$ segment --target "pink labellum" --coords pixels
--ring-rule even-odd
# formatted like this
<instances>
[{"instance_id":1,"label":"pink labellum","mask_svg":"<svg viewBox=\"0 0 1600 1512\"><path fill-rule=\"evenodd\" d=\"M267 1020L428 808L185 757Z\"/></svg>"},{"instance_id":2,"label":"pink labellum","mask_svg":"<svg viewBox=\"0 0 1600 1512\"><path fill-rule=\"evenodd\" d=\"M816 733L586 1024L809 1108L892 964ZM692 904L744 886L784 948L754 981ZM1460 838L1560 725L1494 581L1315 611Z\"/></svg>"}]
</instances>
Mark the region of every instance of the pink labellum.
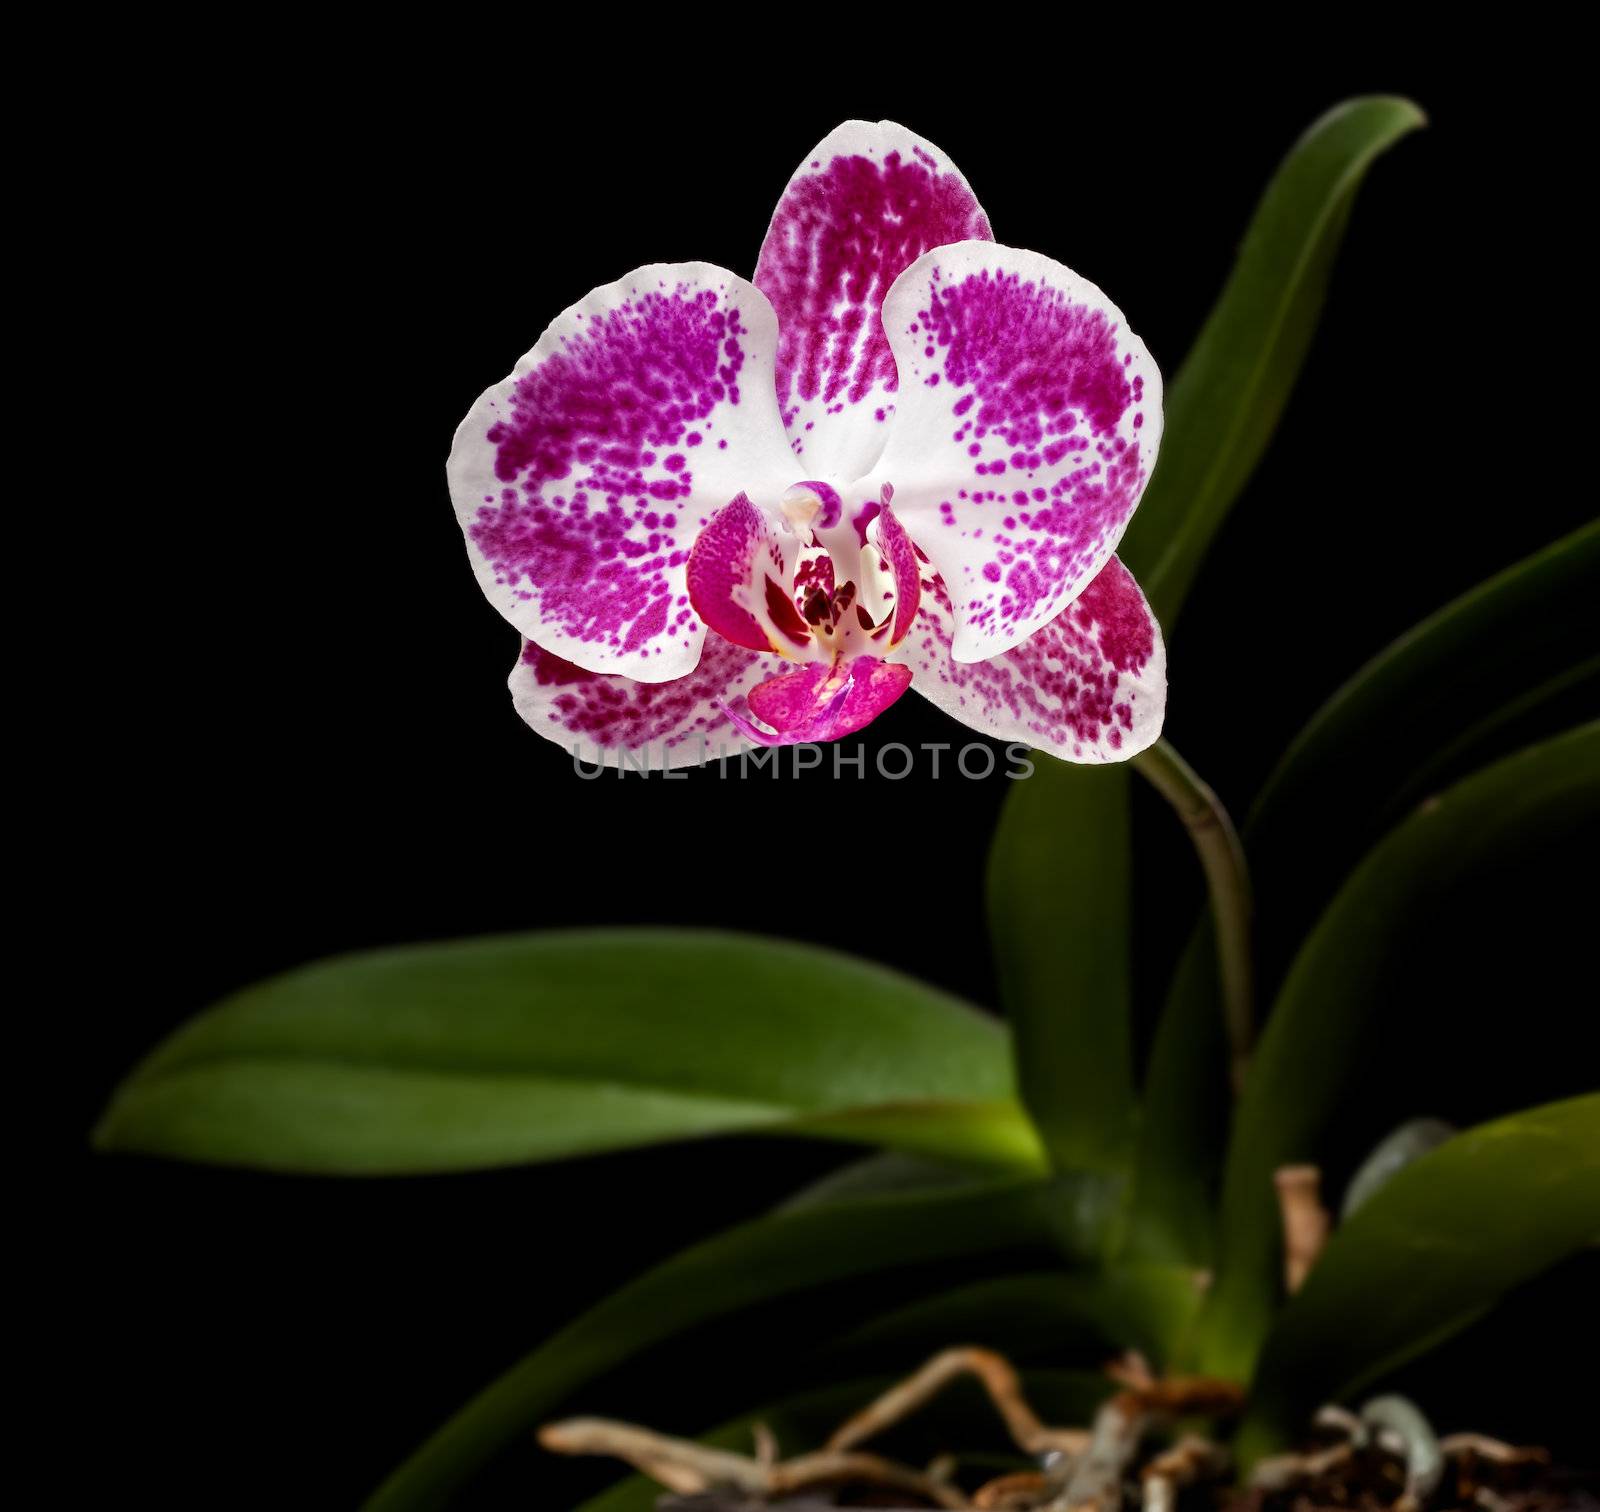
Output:
<instances>
[{"instance_id":1,"label":"pink labellum","mask_svg":"<svg viewBox=\"0 0 1600 1512\"><path fill-rule=\"evenodd\" d=\"M746 699L753 714L771 728L770 733L725 706L724 712L745 735L767 746L833 741L860 730L903 694L912 681L911 668L862 655L849 662L827 666L818 662L768 679L751 690Z\"/></svg>"}]
</instances>

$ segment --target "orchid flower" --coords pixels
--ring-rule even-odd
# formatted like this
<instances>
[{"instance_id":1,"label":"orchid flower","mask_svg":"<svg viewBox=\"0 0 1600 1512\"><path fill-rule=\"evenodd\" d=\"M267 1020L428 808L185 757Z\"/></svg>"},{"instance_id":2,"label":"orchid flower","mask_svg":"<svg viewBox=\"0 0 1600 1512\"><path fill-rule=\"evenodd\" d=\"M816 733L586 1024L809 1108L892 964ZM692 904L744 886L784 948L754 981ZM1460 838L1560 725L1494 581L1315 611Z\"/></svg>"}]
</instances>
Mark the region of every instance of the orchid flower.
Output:
<instances>
[{"instance_id":1,"label":"orchid flower","mask_svg":"<svg viewBox=\"0 0 1600 1512\"><path fill-rule=\"evenodd\" d=\"M966 180L930 143L895 123L847 122L829 135L793 176L771 220L752 283L708 263L651 264L595 291L559 316L507 378L484 393L458 429L448 467L452 494L482 590L525 639L510 682L517 711L541 735L605 755L654 750L672 767L762 745L833 740L859 730L911 687L972 729L1084 763L1125 759L1157 740L1165 706L1165 647L1140 589L1113 553L1152 471L1161 430L1161 378L1147 350L1099 288L1043 255L998 245Z\"/></svg>"}]
</instances>

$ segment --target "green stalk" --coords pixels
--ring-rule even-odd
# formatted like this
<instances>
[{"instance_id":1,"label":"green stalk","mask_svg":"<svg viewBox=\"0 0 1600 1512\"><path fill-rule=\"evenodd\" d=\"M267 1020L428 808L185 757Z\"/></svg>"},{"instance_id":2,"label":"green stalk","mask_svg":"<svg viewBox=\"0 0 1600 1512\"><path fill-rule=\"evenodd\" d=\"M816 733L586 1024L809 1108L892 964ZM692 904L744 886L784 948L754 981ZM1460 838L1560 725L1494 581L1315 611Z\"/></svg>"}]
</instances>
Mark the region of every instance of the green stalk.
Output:
<instances>
[{"instance_id":1,"label":"green stalk","mask_svg":"<svg viewBox=\"0 0 1600 1512\"><path fill-rule=\"evenodd\" d=\"M1169 803L1189 833L1204 872L1214 920L1220 984L1230 1048L1234 1091L1241 1087L1254 1036L1254 984L1251 951L1251 893L1247 863L1235 826L1220 800L1167 741L1162 740L1132 759L1132 763Z\"/></svg>"}]
</instances>

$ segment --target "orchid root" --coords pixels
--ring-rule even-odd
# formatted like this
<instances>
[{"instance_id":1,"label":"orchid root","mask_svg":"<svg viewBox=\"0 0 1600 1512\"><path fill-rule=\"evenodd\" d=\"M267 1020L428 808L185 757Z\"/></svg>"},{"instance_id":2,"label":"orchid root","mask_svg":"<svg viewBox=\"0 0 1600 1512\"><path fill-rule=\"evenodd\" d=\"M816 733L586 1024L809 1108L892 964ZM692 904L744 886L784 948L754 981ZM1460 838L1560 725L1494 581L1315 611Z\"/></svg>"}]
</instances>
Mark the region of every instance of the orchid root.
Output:
<instances>
[{"instance_id":1,"label":"orchid root","mask_svg":"<svg viewBox=\"0 0 1600 1512\"><path fill-rule=\"evenodd\" d=\"M1326 1244L1330 1233L1330 1218L1320 1199L1320 1169L1313 1165L1292 1165L1279 1168L1274 1177L1284 1236L1285 1287L1291 1295L1300 1289Z\"/></svg>"},{"instance_id":2,"label":"orchid root","mask_svg":"<svg viewBox=\"0 0 1600 1512\"><path fill-rule=\"evenodd\" d=\"M843 1450L879 1433L914 1414L955 1378L967 1374L979 1380L1018 1447L1030 1455L1057 1453L1076 1455L1086 1448L1090 1435L1082 1430L1045 1427L1027 1402L1016 1370L998 1353L983 1348L968 1347L945 1350L850 1419L828 1440L828 1449Z\"/></svg>"}]
</instances>

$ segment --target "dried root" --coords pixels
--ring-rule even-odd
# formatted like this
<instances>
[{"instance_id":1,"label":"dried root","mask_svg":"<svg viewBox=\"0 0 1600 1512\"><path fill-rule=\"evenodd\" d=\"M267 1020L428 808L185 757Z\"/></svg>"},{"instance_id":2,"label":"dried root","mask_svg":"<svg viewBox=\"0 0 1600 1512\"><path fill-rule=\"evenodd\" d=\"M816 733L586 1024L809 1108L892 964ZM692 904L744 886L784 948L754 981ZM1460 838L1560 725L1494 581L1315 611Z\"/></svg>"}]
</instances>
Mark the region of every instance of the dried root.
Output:
<instances>
[{"instance_id":1,"label":"dried root","mask_svg":"<svg viewBox=\"0 0 1600 1512\"><path fill-rule=\"evenodd\" d=\"M946 1350L843 1424L829 1440L828 1447L836 1450L850 1447L910 1417L953 1380L968 1374L981 1383L1019 1449L1031 1455L1082 1453L1090 1436L1079 1429L1050 1429L1043 1424L1026 1401L1017 1372L1002 1356L991 1350L969 1347Z\"/></svg>"},{"instance_id":2,"label":"dried root","mask_svg":"<svg viewBox=\"0 0 1600 1512\"><path fill-rule=\"evenodd\" d=\"M1049 1490L1049 1479L1041 1472L1018 1472L1002 1476L983 1485L973 1494L972 1507L980 1512L1026 1512L1037 1507Z\"/></svg>"},{"instance_id":3,"label":"dried root","mask_svg":"<svg viewBox=\"0 0 1600 1512\"><path fill-rule=\"evenodd\" d=\"M1243 1400L1243 1390L1234 1383L1198 1377L1148 1380L1146 1385L1129 1387L1108 1400L1097 1413L1089 1447L1071 1466L1060 1493L1046 1505L1044 1512L1076 1512L1087 1507L1107 1512L1119 1503L1122 1483L1139 1451L1144 1436L1155 1423L1178 1416L1227 1416L1238 1410ZM1125 1369L1121 1379L1130 1379Z\"/></svg>"},{"instance_id":4,"label":"dried root","mask_svg":"<svg viewBox=\"0 0 1600 1512\"><path fill-rule=\"evenodd\" d=\"M908 1493L941 1508L966 1509L970 1505L964 1495L944 1480L875 1455L826 1450L785 1461L766 1460L762 1443L756 1456L743 1456L607 1419L580 1418L547 1425L539 1433L540 1444L554 1452L572 1455L601 1455L621 1459L673 1492L688 1496L724 1488L760 1498L780 1497L824 1485L852 1484Z\"/></svg>"},{"instance_id":5,"label":"dried root","mask_svg":"<svg viewBox=\"0 0 1600 1512\"><path fill-rule=\"evenodd\" d=\"M878 1493L956 1512L1117 1512L1151 1432L1181 1419L1230 1417L1243 1404L1241 1387L1207 1378L1157 1378L1137 1355L1126 1356L1106 1368L1120 1388L1097 1412L1091 1431L1047 1425L1034 1411L1010 1362L989 1349L961 1348L944 1351L846 1421L819 1451L785 1459L768 1427L756 1425L752 1455L734 1453L607 1419L581 1418L547 1425L539 1434L544 1447L562 1454L605 1455L623 1460L697 1507L754 1510L801 1496L835 1488ZM1488 1512L1508 1512L1509 1505L1493 1488L1477 1484L1475 1466L1514 1467L1546 1463L1546 1454L1470 1433L1436 1437L1424 1416L1404 1398L1390 1396L1367 1402L1359 1414L1331 1406L1316 1414L1316 1428L1337 1441L1312 1451L1266 1458L1254 1467L1248 1484L1256 1497L1286 1495L1303 1499L1331 1478L1370 1475L1382 1455L1403 1461L1406 1479L1392 1512L1419 1512L1446 1482ZM862 1443L914 1415L951 1382L968 1375L981 1384L1018 1449L1039 1461L1041 1468L999 1475L968 1495L955 1481L956 1461L947 1455L922 1470L861 1449ZM1227 1452L1210 1438L1190 1434L1149 1458L1137 1472L1144 1512L1175 1512L1184 1489L1220 1480L1227 1470ZM1391 1462L1382 1475L1397 1475Z\"/></svg>"},{"instance_id":6,"label":"dried root","mask_svg":"<svg viewBox=\"0 0 1600 1512\"><path fill-rule=\"evenodd\" d=\"M583 1417L547 1425L540 1433L541 1444L556 1453L618 1457L679 1495L727 1492L758 1499L778 1498L817 1487L850 1485L904 1493L936 1507L1000 1512L1053 1506L1074 1467L1093 1457L1096 1441L1109 1433L1105 1416L1094 1431L1045 1425L1029 1405L1014 1367L998 1353L979 1347L945 1350L844 1423L819 1452L782 1460L769 1430L758 1424L754 1456L739 1455L610 1420ZM1023 1472L992 1479L969 1499L953 1481L954 1462L942 1461L923 1471L859 1450L859 1444L914 1415L951 1382L965 1375L974 1378L986 1392L1016 1446L1027 1455L1052 1464L1052 1472ZM1159 1382L1135 1356L1111 1370L1126 1389L1115 1399L1128 1409L1132 1438L1124 1454L1120 1434L1112 1451L1118 1480L1151 1414L1171 1410L1207 1410L1206 1404L1225 1399L1228 1409L1237 1404L1237 1390L1211 1382Z\"/></svg>"},{"instance_id":7,"label":"dried root","mask_svg":"<svg viewBox=\"0 0 1600 1512\"><path fill-rule=\"evenodd\" d=\"M1315 1264L1327 1242L1331 1231L1331 1219L1320 1198L1320 1169L1313 1165L1292 1165L1279 1168L1274 1177L1284 1237L1285 1287L1290 1294L1297 1292Z\"/></svg>"},{"instance_id":8,"label":"dried root","mask_svg":"<svg viewBox=\"0 0 1600 1512\"><path fill-rule=\"evenodd\" d=\"M1227 1453L1210 1440L1187 1435L1168 1450L1154 1457L1141 1473L1144 1512L1174 1512L1179 1489L1221 1475L1227 1467Z\"/></svg>"},{"instance_id":9,"label":"dried root","mask_svg":"<svg viewBox=\"0 0 1600 1512\"><path fill-rule=\"evenodd\" d=\"M1375 1451L1402 1461L1405 1472L1404 1487L1392 1505L1394 1512L1420 1512L1444 1481L1452 1464L1463 1493L1472 1478L1468 1473L1478 1461L1501 1467L1548 1464L1548 1454L1540 1449L1515 1447L1481 1435L1465 1433L1436 1437L1425 1416L1408 1400L1393 1395L1368 1401L1358 1415L1337 1407L1324 1407L1315 1418L1318 1429L1340 1435L1340 1441L1312 1452L1275 1456L1258 1462L1249 1478L1252 1489L1269 1494L1312 1489L1319 1481L1352 1468L1359 1455ZM1489 1488L1477 1487L1471 1493L1477 1503L1492 1512L1500 1512L1512 1505Z\"/></svg>"},{"instance_id":10,"label":"dried root","mask_svg":"<svg viewBox=\"0 0 1600 1512\"><path fill-rule=\"evenodd\" d=\"M1544 1465L1549 1463L1550 1456L1547 1450L1541 1448L1513 1446L1487 1436L1470 1433L1458 1433L1441 1437L1438 1442L1440 1451L1446 1458L1467 1460L1481 1459L1500 1466Z\"/></svg>"}]
</instances>

